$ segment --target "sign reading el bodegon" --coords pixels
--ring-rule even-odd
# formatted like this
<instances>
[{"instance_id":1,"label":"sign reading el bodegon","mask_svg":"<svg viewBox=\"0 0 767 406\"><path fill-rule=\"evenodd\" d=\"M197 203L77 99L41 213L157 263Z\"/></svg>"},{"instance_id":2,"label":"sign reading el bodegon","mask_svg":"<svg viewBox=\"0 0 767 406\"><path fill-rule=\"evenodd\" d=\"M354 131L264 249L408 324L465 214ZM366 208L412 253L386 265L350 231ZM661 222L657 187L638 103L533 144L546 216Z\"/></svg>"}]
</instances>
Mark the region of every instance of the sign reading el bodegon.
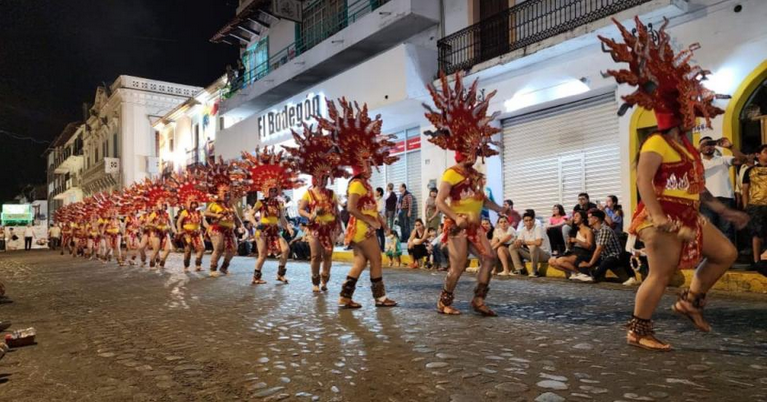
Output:
<instances>
[{"instance_id":1,"label":"sign reading el bodegon","mask_svg":"<svg viewBox=\"0 0 767 406\"><path fill-rule=\"evenodd\" d=\"M268 112L261 115L258 119L258 127L259 137L262 141L274 138L287 133L292 129L298 130L303 123L311 121L313 116L317 116L326 117L325 96L321 93L317 94L309 93L306 98L298 103L289 102Z\"/></svg>"}]
</instances>

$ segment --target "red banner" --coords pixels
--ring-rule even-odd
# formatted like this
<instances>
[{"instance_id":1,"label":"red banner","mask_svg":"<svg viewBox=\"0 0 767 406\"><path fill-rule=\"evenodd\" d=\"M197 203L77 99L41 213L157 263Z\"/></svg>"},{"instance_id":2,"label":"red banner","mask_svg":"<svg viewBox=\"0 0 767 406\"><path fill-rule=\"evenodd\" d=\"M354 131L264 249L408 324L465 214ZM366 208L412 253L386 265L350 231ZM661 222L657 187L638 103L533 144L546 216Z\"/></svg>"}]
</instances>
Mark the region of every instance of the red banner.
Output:
<instances>
[{"instance_id":1,"label":"red banner","mask_svg":"<svg viewBox=\"0 0 767 406\"><path fill-rule=\"evenodd\" d=\"M405 152L405 141L398 141L400 142L396 142L395 146L391 149L391 154L397 154Z\"/></svg>"},{"instance_id":2,"label":"red banner","mask_svg":"<svg viewBox=\"0 0 767 406\"><path fill-rule=\"evenodd\" d=\"M411 138L407 140L407 144L406 147L407 151L411 151L415 150L420 149L421 145L421 141L420 136L416 136L418 137Z\"/></svg>"}]
</instances>

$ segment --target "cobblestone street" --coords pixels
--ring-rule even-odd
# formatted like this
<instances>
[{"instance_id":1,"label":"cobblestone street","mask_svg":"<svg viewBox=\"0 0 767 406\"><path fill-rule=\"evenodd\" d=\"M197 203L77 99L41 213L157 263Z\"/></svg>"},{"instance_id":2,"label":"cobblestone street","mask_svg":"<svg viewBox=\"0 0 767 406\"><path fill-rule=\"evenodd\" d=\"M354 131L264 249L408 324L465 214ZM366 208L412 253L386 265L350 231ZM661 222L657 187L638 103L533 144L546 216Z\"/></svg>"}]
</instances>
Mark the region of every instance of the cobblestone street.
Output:
<instances>
[{"instance_id":1,"label":"cobblestone street","mask_svg":"<svg viewBox=\"0 0 767 406\"><path fill-rule=\"evenodd\" d=\"M623 324L631 314L634 290L610 284L594 286L559 281L499 278L490 286L489 303L501 317L483 319L468 309L474 275L466 274L456 292L458 306L465 314L455 317L439 316L434 309L444 274L421 271L388 270L385 275L389 296L401 303L394 309L373 308L366 272L360 280L355 298L365 306L358 311L339 310L335 304L348 264L335 264L328 294L312 294L307 263L288 263L289 286L275 283L277 263L268 261L263 272L269 284L253 287L248 284L255 259L236 257L229 277L209 278L207 272L183 275L180 255L172 255L167 270L160 272L59 256L48 252L0 254L0 275L13 302L0 304L0 320L12 320L13 328L36 327L38 344L10 352L0 363L0 401L285 400L303 401L364 400L586 400L767 401L767 301L764 296L712 294L707 314L715 328L711 334L700 333L668 310L674 298L671 292L664 299L655 324L661 338L671 341L677 350L670 353L653 353L626 346Z\"/></svg>"}]
</instances>

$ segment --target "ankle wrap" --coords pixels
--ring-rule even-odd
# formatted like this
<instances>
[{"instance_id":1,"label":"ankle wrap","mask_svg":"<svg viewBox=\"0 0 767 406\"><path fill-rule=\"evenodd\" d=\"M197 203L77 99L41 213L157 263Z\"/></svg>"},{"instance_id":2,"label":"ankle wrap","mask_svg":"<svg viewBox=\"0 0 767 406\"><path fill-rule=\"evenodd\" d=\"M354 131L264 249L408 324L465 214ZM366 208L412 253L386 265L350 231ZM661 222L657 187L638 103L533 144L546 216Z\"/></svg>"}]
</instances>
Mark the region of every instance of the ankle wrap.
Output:
<instances>
[{"instance_id":1,"label":"ankle wrap","mask_svg":"<svg viewBox=\"0 0 767 406\"><path fill-rule=\"evenodd\" d=\"M371 288L372 294L375 299L383 297L386 295L385 290L384 282L382 277L377 278L371 278Z\"/></svg>"},{"instance_id":2,"label":"ankle wrap","mask_svg":"<svg viewBox=\"0 0 767 406\"><path fill-rule=\"evenodd\" d=\"M454 300L454 295L453 293L443 289L441 293L439 301L444 306L450 306L453 304Z\"/></svg>"},{"instance_id":3,"label":"ankle wrap","mask_svg":"<svg viewBox=\"0 0 767 406\"><path fill-rule=\"evenodd\" d=\"M349 299L353 297L354 292L356 288L357 279L350 276L347 276L346 280L342 285L340 296Z\"/></svg>"},{"instance_id":4,"label":"ankle wrap","mask_svg":"<svg viewBox=\"0 0 767 406\"><path fill-rule=\"evenodd\" d=\"M474 290L475 296L476 297L480 298L485 299L489 290L489 285L485 283L478 283Z\"/></svg>"}]
</instances>

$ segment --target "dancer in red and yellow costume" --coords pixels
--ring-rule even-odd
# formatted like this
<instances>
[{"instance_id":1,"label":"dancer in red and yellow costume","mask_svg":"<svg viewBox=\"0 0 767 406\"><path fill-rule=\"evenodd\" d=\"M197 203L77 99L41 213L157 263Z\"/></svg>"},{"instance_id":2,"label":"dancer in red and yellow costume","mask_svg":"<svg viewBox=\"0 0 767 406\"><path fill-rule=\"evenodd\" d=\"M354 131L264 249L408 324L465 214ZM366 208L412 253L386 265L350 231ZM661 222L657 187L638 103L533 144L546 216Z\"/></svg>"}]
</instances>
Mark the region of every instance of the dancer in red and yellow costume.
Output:
<instances>
[{"instance_id":1,"label":"dancer in red and yellow costume","mask_svg":"<svg viewBox=\"0 0 767 406\"><path fill-rule=\"evenodd\" d=\"M488 292L492 269L496 261L496 255L480 225L480 214L484 206L500 213L504 210L484 194L485 176L474 168L477 159L499 154L492 147L491 137L501 131L487 124L499 113L486 116L490 100L495 94L495 90L479 102L477 96L477 80L468 89L463 86L461 73L457 73L454 78L455 83L452 89L445 74L441 74L441 91L429 84L428 88L436 107L436 111L425 105L427 118L436 128L437 132L427 132L430 142L444 149L454 151L457 164L445 171L440 182L436 203L441 212L445 214L443 242L447 242L450 259L450 268L437 304L438 311L443 314L456 315L461 313L453 306L454 290L466 267L469 251L480 259L480 268L477 275L477 281L471 306L473 310L485 316L497 316L486 304L485 300Z\"/></svg>"},{"instance_id":2,"label":"dancer in red and yellow costume","mask_svg":"<svg viewBox=\"0 0 767 406\"><path fill-rule=\"evenodd\" d=\"M636 105L655 112L658 124L658 132L650 136L641 148L637 169L637 186L642 200L635 213L629 231L644 241L650 273L637 292L633 316L628 325L627 342L631 345L652 350L668 351L672 347L655 337L651 318L673 274L680 268L698 266L689 288L681 292L672 310L690 319L696 328L707 333L711 328L702 315L706 294L736 259L737 251L729 240L698 213L701 202L742 228L749 219L745 214L731 210L712 197L705 187L704 169L700 155L688 138L699 116L710 129L710 119L724 112L713 104L716 98L726 98L705 88L701 82L708 72L689 63L697 44L675 54L671 47L671 38L665 30L667 20L657 33L652 33L636 18L636 32L629 31L615 20L625 43L621 43L602 37L603 47L616 62L629 63L628 69L607 71L619 83L638 86L634 92L624 98L619 114Z\"/></svg>"},{"instance_id":3,"label":"dancer in red and yellow costume","mask_svg":"<svg viewBox=\"0 0 767 406\"><path fill-rule=\"evenodd\" d=\"M191 171L181 176L175 175L172 181L175 185L175 191L179 204L184 205L177 219L176 227L181 236L184 247L184 272L188 272L191 260L192 251L196 253L195 262L195 270L199 273L202 269L202 260L205 250L205 246L203 238L202 219L202 214L199 209L201 204L205 204L208 200L207 195L202 189L203 178L203 174L198 172Z\"/></svg>"},{"instance_id":4,"label":"dancer in red and yellow costume","mask_svg":"<svg viewBox=\"0 0 767 406\"><path fill-rule=\"evenodd\" d=\"M138 211L143 206L140 202L140 197L138 196L138 188L134 186L125 191L119 205L120 214L124 217L124 239L126 248L123 258L123 262L127 261L128 265L135 265L137 256L141 246L142 232Z\"/></svg>"},{"instance_id":5,"label":"dancer in red and yellow costume","mask_svg":"<svg viewBox=\"0 0 767 406\"><path fill-rule=\"evenodd\" d=\"M390 149L395 145L391 140L394 136L381 134L382 123L380 116L370 119L366 104L362 108L342 98L339 102L341 109L340 113L333 101L327 101L329 119L318 118L321 129L329 132L334 138L341 157L340 166L352 166L353 176L348 187L348 209L350 217L345 238L346 243L353 245L354 261L340 292L339 304L341 308L352 309L361 308L360 304L353 301L356 284L362 272L369 262L372 294L377 307L389 307L396 306L397 302L387 297L382 276L382 257L376 234L376 230L386 225L377 210L377 206L372 187L369 182L374 167L391 164L399 158L390 155Z\"/></svg>"},{"instance_id":6,"label":"dancer in red and yellow costume","mask_svg":"<svg viewBox=\"0 0 767 406\"><path fill-rule=\"evenodd\" d=\"M113 254L116 259L119 266L124 266L121 246L122 242L123 227L122 223L118 217L118 211L116 205L120 198L118 194L114 193L110 195L102 195L100 198L107 214L106 218L107 220L104 226L104 232L103 236L105 248L103 259L108 262L111 261Z\"/></svg>"},{"instance_id":7,"label":"dancer in red and yellow costume","mask_svg":"<svg viewBox=\"0 0 767 406\"><path fill-rule=\"evenodd\" d=\"M213 278L218 276L218 263L220 256L224 257L220 272L224 275L228 274L229 264L237 249L237 242L233 229L241 223L233 204L234 199L241 197L240 190L232 177L233 167L219 159L218 163L214 161L209 162L207 169L205 183L211 204L208 205L204 215L208 220L208 228L207 232L213 247L210 263L210 274Z\"/></svg>"},{"instance_id":8,"label":"dancer in red and yellow costume","mask_svg":"<svg viewBox=\"0 0 767 406\"><path fill-rule=\"evenodd\" d=\"M172 247L171 238L174 231L172 221L167 211L167 205L171 197L170 193L160 181L154 182L146 181L145 195L148 207L153 209L146 218L145 226L150 229L149 244L152 249L149 261L150 270L157 265L162 269L165 267L165 263Z\"/></svg>"},{"instance_id":9,"label":"dancer in red and yellow costume","mask_svg":"<svg viewBox=\"0 0 767 406\"><path fill-rule=\"evenodd\" d=\"M301 186L302 182L298 178L298 173L293 165L287 158L283 156L283 152L276 153L265 148L261 151L256 151L255 155L243 152L243 160L238 162L239 166L248 173L253 190L261 192L264 197L256 202L249 214L251 221L255 221L255 212L260 213L260 220L255 237L258 250L258 258L256 262L252 283L254 285L267 283L262 279L262 268L268 254L279 255L279 265L277 275L277 280L284 283L288 283L286 276L286 265L289 255L290 249L287 242L281 235L282 229L286 229L291 236L294 232L287 222L283 204L279 197L284 189L291 189Z\"/></svg>"},{"instance_id":10,"label":"dancer in red and yellow costume","mask_svg":"<svg viewBox=\"0 0 767 406\"><path fill-rule=\"evenodd\" d=\"M340 166L341 157L331 136L323 134L322 130L318 128L315 130L304 124L303 136L293 131L293 136L297 145L295 148L289 147L285 148L292 157L298 169L303 173L312 176L312 185L305 193L298 204L298 213L308 219L308 236L311 255L311 277L314 292L327 291L327 285L329 281L332 262L332 256L334 244L342 229L338 213L338 200L333 190L327 188L328 180L343 177L348 177L348 173Z\"/></svg>"},{"instance_id":11,"label":"dancer in red and yellow costume","mask_svg":"<svg viewBox=\"0 0 767 406\"><path fill-rule=\"evenodd\" d=\"M72 220L71 210L72 206L66 206L54 213L54 219L60 225L62 232L61 254L63 257L65 249L69 250L69 254L71 254L73 250L72 243L73 245L73 232L71 218Z\"/></svg>"}]
</instances>

